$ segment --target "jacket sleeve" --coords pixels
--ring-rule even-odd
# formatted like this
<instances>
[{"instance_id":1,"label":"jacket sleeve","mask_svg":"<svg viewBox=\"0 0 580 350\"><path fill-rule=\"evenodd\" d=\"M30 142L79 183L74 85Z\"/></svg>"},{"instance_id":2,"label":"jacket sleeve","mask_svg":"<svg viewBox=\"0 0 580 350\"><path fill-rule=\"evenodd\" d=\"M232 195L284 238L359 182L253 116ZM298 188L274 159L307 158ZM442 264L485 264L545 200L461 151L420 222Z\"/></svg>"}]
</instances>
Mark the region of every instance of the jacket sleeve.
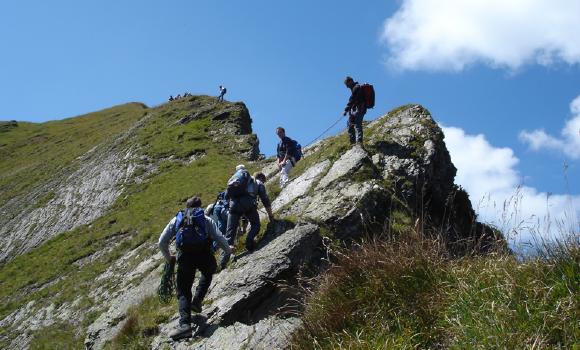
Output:
<instances>
[{"instance_id":1,"label":"jacket sleeve","mask_svg":"<svg viewBox=\"0 0 580 350\"><path fill-rule=\"evenodd\" d=\"M169 251L169 245L172 239L175 235L175 222L176 218L174 217L166 226L160 235L158 243L159 248L162 253L167 261L169 262L171 258L171 255Z\"/></svg>"},{"instance_id":2,"label":"jacket sleeve","mask_svg":"<svg viewBox=\"0 0 580 350\"><path fill-rule=\"evenodd\" d=\"M295 153L295 147L294 143L289 137L285 137L284 139L285 149L285 156L292 157Z\"/></svg>"},{"instance_id":3,"label":"jacket sleeve","mask_svg":"<svg viewBox=\"0 0 580 350\"><path fill-rule=\"evenodd\" d=\"M205 216L206 222L206 228L207 232L212 240L218 243L219 246L223 249L226 254L231 254L231 250L227 241L220 231L217 224L214 220L207 216Z\"/></svg>"},{"instance_id":4,"label":"jacket sleeve","mask_svg":"<svg viewBox=\"0 0 580 350\"><path fill-rule=\"evenodd\" d=\"M345 108L345 112L347 112L351 111L354 107L358 107L364 100L363 92L361 86L358 84L356 84L353 89L351 95L347 104Z\"/></svg>"},{"instance_id":5,"label":"jacket sleeve","mask_svg":"<svg viewBox=\"0 0 580 350\"><path fill-rule=\"evenodd\" d=\"M258 195L264 206L264 207L269 208L271 207L271 203L269 198L264 184L260 182L258 184Z\"/></svg>"}]
</instances>

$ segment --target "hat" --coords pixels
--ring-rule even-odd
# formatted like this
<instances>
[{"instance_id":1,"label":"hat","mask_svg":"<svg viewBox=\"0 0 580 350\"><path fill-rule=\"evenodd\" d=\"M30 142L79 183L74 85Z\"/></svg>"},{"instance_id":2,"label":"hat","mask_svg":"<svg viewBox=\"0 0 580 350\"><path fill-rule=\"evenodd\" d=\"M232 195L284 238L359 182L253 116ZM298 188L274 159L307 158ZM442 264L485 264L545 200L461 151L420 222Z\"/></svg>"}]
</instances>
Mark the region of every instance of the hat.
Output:
<instances>
[{"instance_id":1,"label":"hat","mask_svg":"<svg viewBox=\"0 0 580 350\"><path fill-rule=\"evenodd\" d=\"M245 165L243 164L238 164L240 165L236 166L236 171L238 170L245 169Z\"/></svg>"}]
</instances>

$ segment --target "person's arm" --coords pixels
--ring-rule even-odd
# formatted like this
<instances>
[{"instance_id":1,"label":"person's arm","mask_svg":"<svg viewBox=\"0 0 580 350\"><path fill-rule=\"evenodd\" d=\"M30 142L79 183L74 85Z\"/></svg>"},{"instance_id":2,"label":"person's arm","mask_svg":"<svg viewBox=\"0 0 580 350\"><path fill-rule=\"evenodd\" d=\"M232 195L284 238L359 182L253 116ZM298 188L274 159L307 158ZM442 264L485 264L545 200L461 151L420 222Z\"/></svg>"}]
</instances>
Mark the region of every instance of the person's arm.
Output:
<instances>
[{"instance_id":1,"label":"person's arm","mask_svg":"<svg viewBox=\"0 0 580 350\"><path fill-rule=\"evenodd\" d=\"M281 141L284 143L285 147L285 155L283 159L279 164L283 165L292 157L295 152L295 148L293 142L287 137L286 137Z\"/></svg>"},{"instance_id":2,"label":"person's arm","mask_svg":"<svg viewBox=\"0 0 580 350\"><path fill-rule=\"evenodd\" d=\"M228 243L226 239L222 234L217 225L215 221L209 217L205 216L206 222L206 228L207 232L212 240L218 243L219 246L223 249L226 254L231 254L232 250Z\"/></svg>"},{"instance_id":3,"label":"person's arm","mask_svg":"<svg viewBox=\"0 0 580 350\"><path fill-rule=\"evenodd\" d=\"M271 208L271 203L266 190L265 186L263 183L259 183L258 188L258 195L260 198L268 215L269 220L272 221L274 218Z\"/></svg>"},{"instance_id":4,"label":"person's arm","mask_svg":"<svg viewBox=\"0 0 580 350\"><path fill-rule=\"evenodd\" d=\"M175 234L175 222L176 218L174 217L166 226L160 235L158 242L159 248L167 262L171 262L175 257L170 254L169 249L169 245L172 239Z\"/></svg>"}]
</instances>

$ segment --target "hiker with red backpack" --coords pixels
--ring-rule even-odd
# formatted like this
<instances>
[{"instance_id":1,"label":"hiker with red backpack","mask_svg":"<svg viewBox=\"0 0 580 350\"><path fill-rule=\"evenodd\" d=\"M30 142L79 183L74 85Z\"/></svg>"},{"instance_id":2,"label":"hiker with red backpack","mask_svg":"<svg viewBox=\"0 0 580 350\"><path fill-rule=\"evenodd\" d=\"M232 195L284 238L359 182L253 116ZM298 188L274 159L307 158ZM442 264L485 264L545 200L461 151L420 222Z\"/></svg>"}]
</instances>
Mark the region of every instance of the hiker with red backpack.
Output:
<instances>
[{"instance_id":1,"label":"hiker with red backpack","mask_svg":"<svg viewBox=\"0 0 580 350\"><path fill-rule=\"evenodd\" d=\"M280 141L277 146L277 164L280 171L280 188L284 188L289 180L289 174L291 170L302 157L302 147L298 142L286 136L284 127L278 127L275 132L280 139Z\"/></svg>"},{"instance_id":2,"label":"hiker with red backpack","mask_svg":"<svg viewBox=\"0 0 580 350\"><path fill-rule=\"evenodd\" d=\"M363 141L363 131L362 122L368 108L374 108L374 89L372 85L368 84L360 84L351 77L347 76L344 81L344 85L351 90L351 95L343 113L344 116L349 115L347 123L350 142L352 144L358 143L362 145Z\"/></svg>"},{"instance_id":3,"label":"hiker with red backpack","mask_svg":"<svg viewBox=\"0 0 580 350\"><path fill-rule=\"evenodd\" d=\"M177 262L177 275L176 279L179 314L180 314L179 325L169 336L175 340L192 336L191 319L191 310L198 313L202 312L202 301L207 293L217 268L217 264L211 248L211 241L216 241L226 254L231 254L232 249L220 231L216 222L204 214L200 197L192 197L186 201L186 209L178 212L176 216L169 222L159 237L158 245L167 262L171 264ZM196 271L200 270L201 276L195 295L192 299L192 288ZM169 245L173 237L175 237L177 252L177 257L170 254Z\"/></svg>"}]
</instances>

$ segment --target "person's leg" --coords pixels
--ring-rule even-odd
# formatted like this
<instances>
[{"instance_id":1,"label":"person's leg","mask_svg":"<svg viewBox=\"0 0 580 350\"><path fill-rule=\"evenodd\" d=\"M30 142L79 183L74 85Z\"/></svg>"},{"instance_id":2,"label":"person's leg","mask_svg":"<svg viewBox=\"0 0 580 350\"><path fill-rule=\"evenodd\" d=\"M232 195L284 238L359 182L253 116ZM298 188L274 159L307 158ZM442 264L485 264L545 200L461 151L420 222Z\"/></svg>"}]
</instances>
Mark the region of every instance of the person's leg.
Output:
<instances>
[{"instance_id":1,"label":"person's leg","mask_svg":"<svg viewBox=\"0 0 580 350\"><path fill-rule=\"evenodd\" d=\"M196 265L199 269L201 273L201 277L198 285L196 289L195 295L192 301L192 309L196 312L201 312L201 307L203 300L207 293L212 281L213 275L216 271L217 268L215 259L213 255L209 251L205 253L200 255Z\"/></svg>"},{"instance_id":2,"label":"person's leg","mask_svg":"<svg viewBox=\"0 0 580 350\"><path fill-rule=\"evenodd\" d=\"M260 220L257 208L254 208L246 214L251 226L246 238L246 249L251 252L254 248L254 238L259 231L260 227Z\"/></svg>"},{"instance_id":3,"label":"person's leg","mask_svg":"<svg viewBox=\"0 0 580 350\"><path fill-rule=\"evenodd\" d=\"M228 215L227 223L226 236L229 245L233 246L235 242L236 235L238 228L240 217L240 215L230 211ZM226 253L222 251L220 261L220 269L225 269L230 258L230 254L226 254Z\"/></svg>"},{"instance_id":4,"label":"person's leg","mask_svg":"<svg viewBox=\"0 0 580 350\"><path fill-rule=\"evenodd\" d=\"M190 324L191 320L191 309L192 291L191 291L195 275L195 269L190 255L181 253L178 257L177 264L177 294L180 317L179 324Z\"/></svg>"},{"instance_id":5,"label":"person's leg","mask_svg":"<svg viewBox=\"0 0 580 350\"><path fill-rule=\"evenodd\" d=\"M348 130L347 128L350 143L352 144L356 143L356 135L355 126L351 116L349 113L347 124Z\"/></svg>"},{"instance_id":6,"label":"person's leg","mask_svg":"<svg viewBox=\"0 0 580 350\"><path fill-rule=\"evenodd\" d=\"M227 223L226 234L226 238L228 242L230 245L234 245L237 231L238 229L240 218L241 215L236 213L230 212L228 216Z\"/></svg>"},{"instance_id":7,"label":"person's leg","mask_svg":"<svg viewBox=\"0 0 580 350\"><path fill-rule=\"evenodd\" d=\"M289 174L291 170L293 167L292 163L289 159L284 165L281 170L280 175L280 186L281 188L285 187L287 183L289 180Z\"/></svg>"},{"instance_id":8,"label":"person's leg","mask_svg":"<svg viewBox=\"0 0 580 350\"><path fill-rule=\"evenodd\" d=\"M364 112L360 111L357 115L355 121L355 126L354 126L356 133L356 143L358 143L362 144L363 142L363 128L362 123L364 116Z\"/></svg>"}]
</instances>

